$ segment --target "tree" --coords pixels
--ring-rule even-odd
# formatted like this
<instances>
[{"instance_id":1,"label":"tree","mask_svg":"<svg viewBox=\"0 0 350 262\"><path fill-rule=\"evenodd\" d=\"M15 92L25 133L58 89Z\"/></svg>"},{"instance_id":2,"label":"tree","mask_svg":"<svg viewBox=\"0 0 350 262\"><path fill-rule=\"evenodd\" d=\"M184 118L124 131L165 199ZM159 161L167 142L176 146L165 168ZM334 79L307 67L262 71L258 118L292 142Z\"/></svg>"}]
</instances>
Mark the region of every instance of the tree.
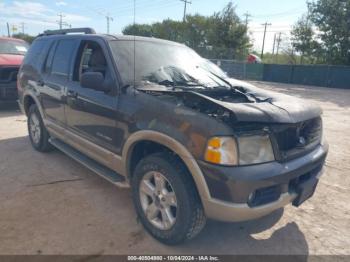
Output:
<instances>
[{"instance_id":1,"label":"tree","mask_svg":"<svg viewBox=\"0 0 350 262\"><path fill-rule=\"evenodd\" d=\"M296 51L301 53L301 61L302 65L305 60L306 60L312 63L319 60L316 55L317 51L320 47L320 45L315 39L316 36L311 21L310 23L309 18L306 14L296 22L291 32L292 38L291 37L292 42L292 46Z\"/></svg>"},{"instance_id":2,"label":"tree","mask_svg":"<svg viewBox=\"0 0 350 262\"><path fill-rule=\"evenodd\" d=\"M15 38L21 39L31 44L34 41L35 37L33 36L31 36L27 34L17 33L19 34L13 34L12 37Z\"/></svg>"},{"instance_id":3,"label":"tree","mask_svg":"<svg viewBox=\"0 0 350 262\"><path fill-rule=\"evenodd\" d=\"M317 28L319 32L318 36L321 42L319 53L323 55L326 62L334 64L345 64L350 65L350 0L319 0L316 2L309 3L310 20Z\"/></svg>"},{"instance_id":4,"label":"tree","mask_svg":"<svg viewBox=\"0 0 350 262\"><path fill-rule=\"evenodd\" d=\"M221 12L215 13L211 16L203 16L198 14L186 16L186 21L176 21L169 19L149 25L141 24L130 25L123 29L123 34L127 35L150 36L183 43L194 49L203 56L210 58L215 58L232 59L243 58L246 54L251 46L247 34L247 28L241 21L235 12L235 8L231 2Z\"/></svg>"},{"instance_id":5,"label":"tree","mask_svg":"<svg viewBox=\"0 0 350 262\"><path fill-rule=\"evenodd\" d=\"M214 15L209 18L211 26L209 33L209 41L214 48L214 50L217 50L217 58L221 58L230 57L235 59L240 58L245 54L247 49L251 47L249 43L249 38L247 35L247 28L237 15L235 11L235 6L231 2L219 13L214 13Z\"/></svg>"},{"instance_id":6,"label":"tree","mask_svg":"<svg viewBox=\"0 0 350 262\"><path fill-rule=\"evenodd\" d=\"M135 35L140 36L151 37L152 35L152 27L151 25L143 24L136 24L134 25L130 25L126 26L123 30L123 34L126 35Z\"/></svg>"}]
</instances>

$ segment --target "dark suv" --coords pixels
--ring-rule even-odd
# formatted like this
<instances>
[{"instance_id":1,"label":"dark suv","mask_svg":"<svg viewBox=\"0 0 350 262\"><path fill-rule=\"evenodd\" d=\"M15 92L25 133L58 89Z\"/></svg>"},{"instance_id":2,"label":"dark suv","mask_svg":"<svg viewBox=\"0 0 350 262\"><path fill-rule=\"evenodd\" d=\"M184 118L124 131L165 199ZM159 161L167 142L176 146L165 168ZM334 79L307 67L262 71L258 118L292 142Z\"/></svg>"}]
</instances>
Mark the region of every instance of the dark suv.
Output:
<instances>
[{"instance_id":1,"label":"dark suv","mask_svg":"<svg viewBox=\"0 0 350 262\"><path fill-rule=\"evenodd\" d=\"M147 231L157 239L168 244L175 244L191 238L200 232L208 218L226 221L240 221L258 218L291 203L298 206L312 196L323 168L328 149L322 138L321 110L299 99L262 90L246 83L231 79L215 65L201 57L185 45L157 39L128 36L98 35L91 28L57 31L47 31L34 41L19 72L18 88L21 108L28 117L29 138L34 148L42 153L54 146L117 186L131 187L136 212Z\"/></svg>"}]
</instances>

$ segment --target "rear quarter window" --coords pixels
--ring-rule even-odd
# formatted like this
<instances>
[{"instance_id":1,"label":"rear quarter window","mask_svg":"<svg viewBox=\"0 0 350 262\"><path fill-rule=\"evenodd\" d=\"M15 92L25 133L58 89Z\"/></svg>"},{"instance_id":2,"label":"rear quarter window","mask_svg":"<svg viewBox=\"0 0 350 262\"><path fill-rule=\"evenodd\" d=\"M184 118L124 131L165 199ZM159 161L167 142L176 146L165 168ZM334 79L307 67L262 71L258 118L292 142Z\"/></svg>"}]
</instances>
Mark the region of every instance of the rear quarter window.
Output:
<instances>
[{"instance_id":1,"label":"rear quarter window","mask_svg":"<svg viewBox=\"0 0 350 262\"><path fill-rule=\"evenodd\" d=\"M48 47L48 41L46 40L40 40L40 39L33 42L28 51L23 62L23 64L32 66L37 69L40 69L45 59Z\"/></svg>"}]
</instances>

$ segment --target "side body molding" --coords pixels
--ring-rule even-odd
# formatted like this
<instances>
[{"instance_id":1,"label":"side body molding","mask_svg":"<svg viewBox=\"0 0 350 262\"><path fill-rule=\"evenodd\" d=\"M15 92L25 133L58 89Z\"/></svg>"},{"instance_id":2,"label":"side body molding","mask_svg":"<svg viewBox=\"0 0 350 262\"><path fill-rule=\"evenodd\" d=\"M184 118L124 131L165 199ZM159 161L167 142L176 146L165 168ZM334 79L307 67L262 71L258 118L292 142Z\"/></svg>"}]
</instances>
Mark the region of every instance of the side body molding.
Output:
<instances>
[{"instance_id":1,"label":"side body molding","mask_svg":"<svg viewBox=\"0 0 350 262\"><path fill-rule=\"evenodd\" d=\"M210 199L210 194L205 180L202 172L197 163L195 159L187 149L179 142L171 137L159 132L150 130L143 131L139 131L132 134L127 140L123 148L122 155L122 161L124 164L124 174L128 175L128 166L131 154L135 145L140 141L150 141L155 142L167 147L178 155L182 160L185 164L192 175L193 178L202 201Z\"/></svg>"}]
</instances>

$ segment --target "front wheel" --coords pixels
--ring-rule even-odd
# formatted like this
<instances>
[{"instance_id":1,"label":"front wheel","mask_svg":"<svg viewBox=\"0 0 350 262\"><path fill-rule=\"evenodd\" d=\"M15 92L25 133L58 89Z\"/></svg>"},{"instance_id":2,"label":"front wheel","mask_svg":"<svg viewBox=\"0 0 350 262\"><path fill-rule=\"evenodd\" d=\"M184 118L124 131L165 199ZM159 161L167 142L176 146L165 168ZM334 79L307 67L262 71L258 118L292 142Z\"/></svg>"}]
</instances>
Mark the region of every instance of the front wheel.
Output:
<instances>
[{"instance_id":1,"label":"front wheel","mask_svg":"<svg viewBox=\"0 0 350 262\"><path fill-rule=\"evenodd\" d=\"M201 231L205 224L206 220L202 206L195 186L183 163L174 156L166 153L158 153L149 156L140 161L135 170L132 180L133 199L137 214L145 228L153 237L166 244L172 245L177 244L194 237Z\"/></svg>"}]
</instances>

